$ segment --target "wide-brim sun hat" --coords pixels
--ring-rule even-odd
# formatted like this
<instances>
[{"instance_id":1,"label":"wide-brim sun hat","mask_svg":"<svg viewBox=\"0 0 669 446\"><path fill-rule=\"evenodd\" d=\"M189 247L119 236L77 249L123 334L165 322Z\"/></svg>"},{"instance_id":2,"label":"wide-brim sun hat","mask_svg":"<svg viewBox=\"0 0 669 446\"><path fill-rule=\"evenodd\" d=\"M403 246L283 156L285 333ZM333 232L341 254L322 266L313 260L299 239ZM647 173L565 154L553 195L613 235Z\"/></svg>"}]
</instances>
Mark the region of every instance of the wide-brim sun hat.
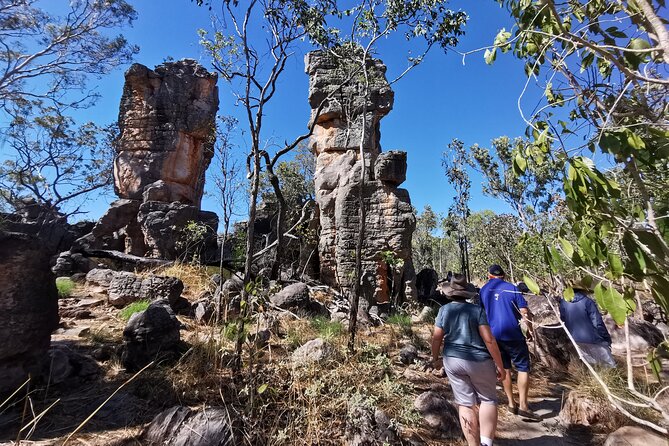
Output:
<instances>
[{"instance_id":1,"label":"wide-brim sun hat","mask_svg":"<svg viewBox=\"0 0 669 446\"><path fill-rule=\"evenodd\" d=\"M454 274L452 277L448 287L444 287L442 294L447 297L456 297L471 298L476 296L477 294L476 288L472 284L467 282L465 276L460 274Z\"/></svg>"}]
</instances>

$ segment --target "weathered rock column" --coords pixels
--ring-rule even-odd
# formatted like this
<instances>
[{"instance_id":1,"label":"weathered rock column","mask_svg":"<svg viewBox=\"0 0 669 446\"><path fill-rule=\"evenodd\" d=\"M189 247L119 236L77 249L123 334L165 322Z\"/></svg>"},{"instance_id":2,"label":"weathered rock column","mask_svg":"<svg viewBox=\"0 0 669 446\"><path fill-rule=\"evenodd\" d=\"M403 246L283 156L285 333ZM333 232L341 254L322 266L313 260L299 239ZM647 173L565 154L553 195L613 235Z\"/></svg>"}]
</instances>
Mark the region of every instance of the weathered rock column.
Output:
<instances>
[{"instance_id":1,"label":"weathered rock column","mask_svg":"<svg viewBox=\"0 0 669 446\"><path fill-rule=\"evenodd\" d=\"M0 231L0 340L0 398L18 389L29 376L36 378L45 371L47 354L51 333L58 326L58 299L54 276L50 268L50 258L53 252L45 248L41 239L35 235Z\"/></svg>"},{"instance_id":2,"label":"weathered rock column","mask_svg":"<svg viewBox=\"0 0 669 446\"><path fill-rule=\"evenodd\" d=\"M362 255L363 269L363 296L362 307L389 302L391 297L390 283L393 282L393 292L399 299L415 297L415 276L411 254L411 238L416 224L408 192L398 187L405 179L407 165L405 152L394 151L381 153L380 140L380 120L393 108L394 94L385 77L386 68L380 60L370 59L367 66L370 77L370 90L365 101L364 89L359 80L362 75L353 76L332 57L320 50L306 55L305 62L310 81L309 100L312 111L311 122L317 122L309 145L317 158L315 177L316 202L319 208L320 228L319 252L320 260L320 279L334 288L353 289L355 277L355 252L359 226L359 193L362 165L359 152L362 139L366 169L363 203L366 209L365 232ZM316 115L322 102L321 113Z\"/></svg>"},{"instance_id":3,"label":"weathered rock column","mask_svg":"<svg viewBox=\"0 0 669 446\"><path fill-rule=\"evenodd\" d=\"M188 221L204 222L208 227L208 236L214 243L218 219L215 213L200 210L205 180L205 172L213 156L213 146L215 139L215 120L218 104L217 74L209 72L193 60L186 59L161 65L152 70L140 64L133 64L126 73L119 115L120 138L114 163L114 184L119 200L115 201L90 234L82 241L82 246L87 247L117 250L136 255L169 259L174 259L180 254L177 245L181 230Z\"/></svg>"}]
</instances>

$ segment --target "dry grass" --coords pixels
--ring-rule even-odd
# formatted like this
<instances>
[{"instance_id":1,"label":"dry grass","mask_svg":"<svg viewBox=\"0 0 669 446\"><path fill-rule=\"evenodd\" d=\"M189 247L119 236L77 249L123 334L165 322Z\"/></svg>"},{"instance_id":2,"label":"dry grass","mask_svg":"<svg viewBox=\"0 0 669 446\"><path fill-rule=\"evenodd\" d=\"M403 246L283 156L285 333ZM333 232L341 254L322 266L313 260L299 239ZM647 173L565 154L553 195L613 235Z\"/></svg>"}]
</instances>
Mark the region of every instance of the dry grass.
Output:
<instances>
[{"instance_id":1,"label":"dry grass","mask_svg":"<svg viewBox=\"0 0 669 446\"><path fill-rule=\"evenodd\" d=\"M213 273L210 267L200 265L185 263L176 263L167 267L156 270L155 274L175 277L181 280L184 284L184 297L194 297L200 292L206 290L213 290L215 284L210 280Z\"/></svg>"}]
</instances>

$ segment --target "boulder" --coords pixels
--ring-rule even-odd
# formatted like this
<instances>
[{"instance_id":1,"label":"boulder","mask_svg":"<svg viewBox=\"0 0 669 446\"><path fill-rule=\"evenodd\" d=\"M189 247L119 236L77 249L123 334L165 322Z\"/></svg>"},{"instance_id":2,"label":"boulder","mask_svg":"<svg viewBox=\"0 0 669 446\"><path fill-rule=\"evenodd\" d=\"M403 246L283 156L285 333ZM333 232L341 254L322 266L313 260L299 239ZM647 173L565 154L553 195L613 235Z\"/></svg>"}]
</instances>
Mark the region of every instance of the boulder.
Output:
<instances>
[{"instance_id":1,"label":"boulder","mask_svg":"<svg viewBox=\"0 0 669 446\"><path fill-rule=\"evenodd\" d=\"M524 295L527 302L529 311L532 313L534 321L539 324L555 324L559 323L559 315L555 314L547 300L549 298L542 296L536 296ZM558 309L558 303L555 301L555 308Z\"/></svg>"},{"instance_id":2,"label":"boulder","mask_svg":"<svg viewBox=\"0 0 669 446\"><path fill-rule=\"evenodd\" d=\"M308 286L303 283L299 282L287 286L277 293L271 296L270 299L271 303L276 306L283 309L301 309L306 308L309 304L310 299Z\"/></svg>"},{"instance_id":3,"label":"boulder","mask_svg":"<svg viewBox=\"0 0 669 446\"><path fill-rule=\"evenodd\" d=\"M70 276L79 273L87 273L96 267L95 262L85 257L79 253L73 253L68 250L60 253L52 270L57 277Z\"/></svg>"},{"instance_id":4,"label":"boulder","mask_svg":"<svg viewBox=\"0 0 669 446\"><path fill-rule=\"evenodd\" d=\"M239 273L234 273L230 278L225 281L221 287L221 292L225 295L231 296L240 293L243 288L243 276Z\"/></svg>"},{"instance_id":5,"label":"boulder","mask_svg":"<svg viewBox=\"0 0 669 446\"><path fill-rule=\"evenodd\" d=\"M643 320L636 319L628 318L630 338L630 347L633 352L642 353L646 353L661 343L664 339L662 333L657 327L650 323ZM624 327L618 327L609 314L602 317L612 339L611 349L614 354L625 354L626 350L626 343Z\"/></svg>"},{"instance_id":6,"label":"boulder","mask_svg":"<svg viewBox=\"0 0 669 446\"><path fill-rule=\"evenodd\" d=\"M114 274L108 289L108 300L111 305L118 307L122 307L135 301L144 299L151 300L166 299L174 310L184 288L183 282L179 279L174 277L164 276L150 275L143 277L127 272L119 272Z\"/></svg>"},{"instance_id":7,"label":"boulder","mask_svg":"<svg viewBox=\"0 0 669 446\"><path fill-rule=\"evenodd\" d=\"M113 277L115 274L114 270L106 269L95 268L90 271L86 274L86 283L87 287L91 288L98 292L106 292L109 287Z\"/></svg>"},{"instance_id":8,"label":"boulder","mask_svg":"<svg viewBox=\"0 0 669 446\"><path fill-rule=\"evenodd\" d=\"M529 344L531 351L537 355L542 363L550 370L564 373L568 371L569 364L572 360L579 361L578 355L573 345L564 330L561 326L540 326L534 329L534 342Z\"/></svg>"},{"instance_id":9,"label":"boulder","mask_svg":"<svg viewBox=\"0 0 669 446\"><path fill-rule=\"evenodd\" d=\"M211 322L215 316L216 310L216 306L211 300L204 298L206 299L200 299L192 305L192 311L193 315L197 321L203 324L207 324Z\"/></svg>"},{"instance_id":10,"label":"boulder","mask_svg":"<svg viewBox=\"0 0 669 446\"><path fill-rule=\"evenodd\" d=\"M176 354L180 341L180 324L166 299L154 302L144 311L133 314L129 320L123 332L124 341L121 359L124 367L129 371L136 371L155 359L168 358Z\"/></svg>"},{"instance_id":11,"label":"boulder","mask_svg":"<svg viewBox=\"0 0 669 446\"><path fill-rule=\"evenodd\" d=\"M205 407L199 410L193 410L187 407L177 406L159 413L145 430L142 436L142 444L149 446L233 446L237 443L234 438L232 426L230 424L230 415L227 408Z\"/></svg>"},{"instance_id":12,"label":"boulder","mask_svg":"<svg viewBox=\"0 0 669 446\"><path fill-rule=\"evenodd\" d=\"M401 349L398 356L401 363L407 365L413 364L418 357L418 351L415 346L411 344L407 344Z\"/></svg>"},{"instance_id":13,"label":"boulder","mask_svg":"<svg viewBox=\"0 0 669 446\"><path fill-rule=\"evenodd\" d=\"M430 390L419 395L414 402L414 407L423 417L426 424L432 429L436 430L441 437L445 439L458 439L462 437L459 420L458 412L456 406L443 396L435 391Z\"/></svg>"},{"instance_id":14,"label":"boulder","mask_svg":"<svg viewBox=\"0 0 669 446\"><path fill-rule=\"evenodd\" d=\"M48 351L48 361L45 365L44 376L48 376L49 382L51 385L64 383L66 381L79 380L86 381L91 380L98 376L100 372L100 368L93 359L89 357L76 352L65 346L54 346Z\"/></svg>"},{"instance_id":15,"label":"boulder","mask_svg":"<svg viewBox=\"0 0 669 446\"><path fill-rule=\"evenodd\" d=\"M349 405L346 422L346 430L345 437L347 446L373 446L387 444L399 444L399 438L397 433L388 416L381 410L372 406L364 401L355 401Z\"/></svg>"},{"instance_id":16,"label":"boulder","mask_svg":"<svg viewBox=\"0 0 669 446\"><path fill-rule=\"evenodd\" d=\"M13 392L31 375L36 378L41 375L49 346L52 332L58 325L58 297L54 276L50 267L51 253L45 249L39 237L35 235L12 233L0 231L0 340L0 396Z\"/></svg>"},{"instance_id":17,"label":"boulder","mask_svg":"<svg viewBox=\"0 0 669 446\"><path fill-rule=\"evenodd\" d=\"M376 179L396 187L398 186L406 180L407 162L407 156L406 152L398 151L390 151L381 153L380 153L376 160L375 167L374 165Z\"/></svg>"},{"instance_id":18,"label":"boulder","mask_svg":"<svg viewBox=\"0 0 669 446\"><path fill-rule=\"evenodd\" d=\"M609 435L605 441L604 446L667 446L669 442L665 437L663 437L658 434L637 426L624 426Z\"/></svg>"},{"instance_id":19,"label":"boulder","mask_svg":"<svg viewBox=\"0 0 669 446\"><path fill-rule=\"evenodd\" d=\"M417 290L418 298L426 300L432 298L436 293L438 281L438 274L434 269L430 268L425 268L420 271L416 276L416 286Z\"/></svg>"},{"instance_id":20,"label":"boulder","mask_svg":"<svg viewBox=\"0 0 669 446\"><path fill-rule=\"evenodd\" d=\"M306 343L295 350L291 356L292 363L297 366L306 365L319 362L329 359L334 354L334 348L327 343L321 338L317 338Z\"/></svg>"}]
</instances>

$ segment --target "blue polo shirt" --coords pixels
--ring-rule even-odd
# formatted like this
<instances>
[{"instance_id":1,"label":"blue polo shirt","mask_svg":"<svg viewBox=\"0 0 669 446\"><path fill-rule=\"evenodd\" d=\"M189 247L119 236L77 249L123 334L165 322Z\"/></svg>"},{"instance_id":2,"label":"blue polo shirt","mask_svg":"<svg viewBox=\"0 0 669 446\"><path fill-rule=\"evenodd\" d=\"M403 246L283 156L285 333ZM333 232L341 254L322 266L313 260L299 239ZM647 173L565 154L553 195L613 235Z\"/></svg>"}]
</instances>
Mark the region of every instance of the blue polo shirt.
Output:
<instances>
[{"instance_id":1,"label":"blue polo shirt","mask_svg":"<svg viewBox=\"0 0 669 446\"><path fill-rule=\"evenodd\" d=\"M519 322L521 318L520 309L527 308L527 303L522 294L516 286L499 278L493 278L480 289L481 304L485 309L492 333L496 339L504 341L517 341L524 340L525 338L520 328Z\"/></svg>"}]
</instances>

